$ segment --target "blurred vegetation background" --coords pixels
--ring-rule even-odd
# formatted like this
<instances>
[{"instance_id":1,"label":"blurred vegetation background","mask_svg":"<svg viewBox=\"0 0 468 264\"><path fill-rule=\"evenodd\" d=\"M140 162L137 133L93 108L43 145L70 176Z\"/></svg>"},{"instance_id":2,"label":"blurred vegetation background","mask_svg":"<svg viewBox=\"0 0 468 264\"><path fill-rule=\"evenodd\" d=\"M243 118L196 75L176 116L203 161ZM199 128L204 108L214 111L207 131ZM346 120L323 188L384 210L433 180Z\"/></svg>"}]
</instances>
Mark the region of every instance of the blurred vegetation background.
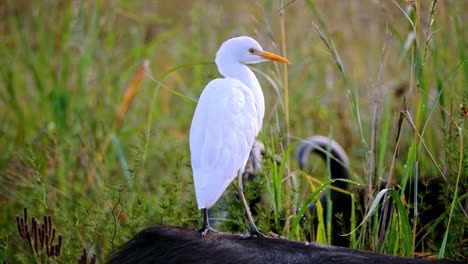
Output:
<instances>
[{"instance_id":1,"label":"blurred vegetation background","mask_svg":"<svg viewBox=\"0 0 468 264\"><path fill-rule=\"evenodd\" d=\"M286 68L274 63L254 65L265 95L266 111L263 129L259 138L275 153L283 156L294 149L287 147L313 134L329 136L341 144L351 159L352 181L364 186L372 198L379 190L381 181L392 180L392 186L427 177L443 179L448 213L442 217L447 236L437 247L427 249L440 257L465 258L467 238L466 189L468 178L467 120L468 97L467 32L467 1L328 1L324 0L292 1L126 1L49 1L3 0L0 5L0 244L0 259L15 262L67 262L77 260L84 248L102 262L120 245L140 230L153 224L176 225L198 228L200 216L196 206L190 164L188 133L197 98L206 84L219 75L213 62L216 51L223 41L233 36L248 35L257 39L264 49L283 55L294 63ZM308 239L299 231L290 233L295 211L312 191L296 186L308 186L308 176L298 171L296 163L291 159L289 175L295 179L292 185L287 180L270 178L278 173L278 168L266 166L260 187L267 201L278 201L283 205L280 209L270 202L261 205L257 219L260 229L298 240ZM29 216L52 216L54 228L63 236L60 257L49 257L43 252L34 254L18 232L16 218L26 206ZM365 230L375 230L370 223L358 227L355 248L377 250L378 235ZM230 214L221 230L243 232L246 228L240 205L233 202L238 212ZM400 255L414 255L415 251L404 248L403 243L386 243L381 252ZM326 165L316 169L313 175L326 182ZM270 184L280 181L281 197L273 197ZM405 240L398 226L392 226L397 238ZM228 228L236 224L240 230Z\"/></svg>"}]
</instances>

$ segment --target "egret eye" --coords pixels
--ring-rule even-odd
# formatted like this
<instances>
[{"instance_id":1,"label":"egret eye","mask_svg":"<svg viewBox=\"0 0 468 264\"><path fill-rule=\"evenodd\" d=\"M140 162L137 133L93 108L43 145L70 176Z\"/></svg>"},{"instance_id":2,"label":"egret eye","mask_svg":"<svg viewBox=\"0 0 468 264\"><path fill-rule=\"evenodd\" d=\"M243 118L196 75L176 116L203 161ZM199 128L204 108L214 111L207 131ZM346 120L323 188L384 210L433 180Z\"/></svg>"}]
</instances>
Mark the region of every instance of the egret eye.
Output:
<instances>
[{"instance_id":1,"label":"egret eye","mask_svg":"<svg viewBox=\"0 0 468 264\"><path fill-rule=\"evenodd\" d=\"M249 51L251 54L254 54L255 50L254 48L250 48Z\"/></svg>"}]
</instances>

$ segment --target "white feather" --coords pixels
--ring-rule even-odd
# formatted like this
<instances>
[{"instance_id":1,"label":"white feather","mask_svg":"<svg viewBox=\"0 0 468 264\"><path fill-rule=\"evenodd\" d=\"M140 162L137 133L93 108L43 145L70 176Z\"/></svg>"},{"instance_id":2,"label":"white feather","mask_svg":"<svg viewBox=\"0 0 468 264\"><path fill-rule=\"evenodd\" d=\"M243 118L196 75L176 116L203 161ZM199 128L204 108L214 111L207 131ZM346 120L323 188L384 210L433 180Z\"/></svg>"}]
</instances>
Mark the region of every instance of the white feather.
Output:
<instances>
[{"instance_id":1,"label":"white feather","mask_svg":"<svg viewBox=\"0 0 468 264\"><path fill-rule=\"evenodd\" d=\"M190 142L191 158L197 202L200 209L209 208L215 203L239 172L243 172L251 149L262 125L265 110L264 97L259 83L254 74L246 65L271 60L289 63L286 59L274 54L263 51L262 47L253 39L248 37L238 37L225 41L218 51L215 59L219 72L225 77L211 81L205 88L201 95L192 121L190 133Z\"/></svg>"},{"instance_id":2,"label":"white feather","mask_svg":"<svg viewBox=\"0 0 468 264\"><path fill-rule=\"evenodd\" d=\"M214 204L237 175L239 171L243 171L256 136L259 130L257 126L257 113L253 94L249 88L238 80L230 78L212 80L201 94L193 119L190 132L190 142L191 158L196 195L199 208L209 208Z\"/></svg>"}]
</instances>

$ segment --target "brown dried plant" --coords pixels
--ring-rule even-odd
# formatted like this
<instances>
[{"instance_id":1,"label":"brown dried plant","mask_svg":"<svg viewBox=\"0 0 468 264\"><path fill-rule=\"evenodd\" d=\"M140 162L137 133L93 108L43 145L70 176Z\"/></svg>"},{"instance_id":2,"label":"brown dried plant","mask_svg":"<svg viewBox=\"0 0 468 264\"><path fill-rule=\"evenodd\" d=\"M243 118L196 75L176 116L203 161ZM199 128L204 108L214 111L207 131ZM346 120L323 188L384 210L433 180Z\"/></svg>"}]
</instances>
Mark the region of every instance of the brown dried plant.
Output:
<instances>
[{"instance_id":1,"label":"brown dried plant","mask_svg":"<svg viewBox=\"0 0 468 264\"><path fill-rule=\"evenodd\" d=\"M54 240L56 235L56 229L52 227L52 218L50 215L44 216L44 222L42 225L37 221L36 217L31 217L31 225L28 224L27 212L27 208L24 208L24 217L16 216L16 220L20 236L24 240L25 240L34 255L37 256L44 255L50 258L54 258L60 256L61 252L63 239L61 234L58 234L58 240L57 244L54 244Z\"/></svg>"},{"instance_id":2,"label":"brown dried plant","mask_svg":"<svg viewBox=\"0 0 468 264\"><path fill-rule=\"evenodd\" d=\"M88 264L88 254L86 248L83 248L83 250L79 260L78 259L78 264ZM96 263L96 256L94 253L91 258L89 263L94 264Z\"/></svg>"}]
</instances>

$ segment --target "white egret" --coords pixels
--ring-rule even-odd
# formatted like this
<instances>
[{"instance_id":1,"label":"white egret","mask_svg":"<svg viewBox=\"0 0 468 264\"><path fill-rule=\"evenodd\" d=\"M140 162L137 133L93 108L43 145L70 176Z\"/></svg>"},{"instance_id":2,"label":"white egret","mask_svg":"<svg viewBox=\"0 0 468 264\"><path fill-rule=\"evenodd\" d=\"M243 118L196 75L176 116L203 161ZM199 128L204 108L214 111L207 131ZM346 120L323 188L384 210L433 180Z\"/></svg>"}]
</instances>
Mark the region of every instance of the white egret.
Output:
<instances>
[{"instance_id":1,"label":"white egret","mask_svg":"<svg viewBox=\"0 0 468 264\"><path fill-rule=\"evenodd\" d=\"M253 220L247 202L243 193L242 174L256 137L261 129L265 110L264 97L259 83L254 74L247 65L268 61L276 61L284 63L290 63L287 59L269 52L264 51L257 41L249 37L243 36L226 40L217 51L215 62L221 75L225 77L212 80L204 89L199 99L192 122L190 132L190 144L191 158L195 189L198 206L203 212L203 225L200 230L203 236L209 231L218 232L209 226L207 209L211 207L219 198L236 176L238 176L238 191L247 217L250 225L250 235L265 236L258 231Z\"/></svg>"}]
</instances>

